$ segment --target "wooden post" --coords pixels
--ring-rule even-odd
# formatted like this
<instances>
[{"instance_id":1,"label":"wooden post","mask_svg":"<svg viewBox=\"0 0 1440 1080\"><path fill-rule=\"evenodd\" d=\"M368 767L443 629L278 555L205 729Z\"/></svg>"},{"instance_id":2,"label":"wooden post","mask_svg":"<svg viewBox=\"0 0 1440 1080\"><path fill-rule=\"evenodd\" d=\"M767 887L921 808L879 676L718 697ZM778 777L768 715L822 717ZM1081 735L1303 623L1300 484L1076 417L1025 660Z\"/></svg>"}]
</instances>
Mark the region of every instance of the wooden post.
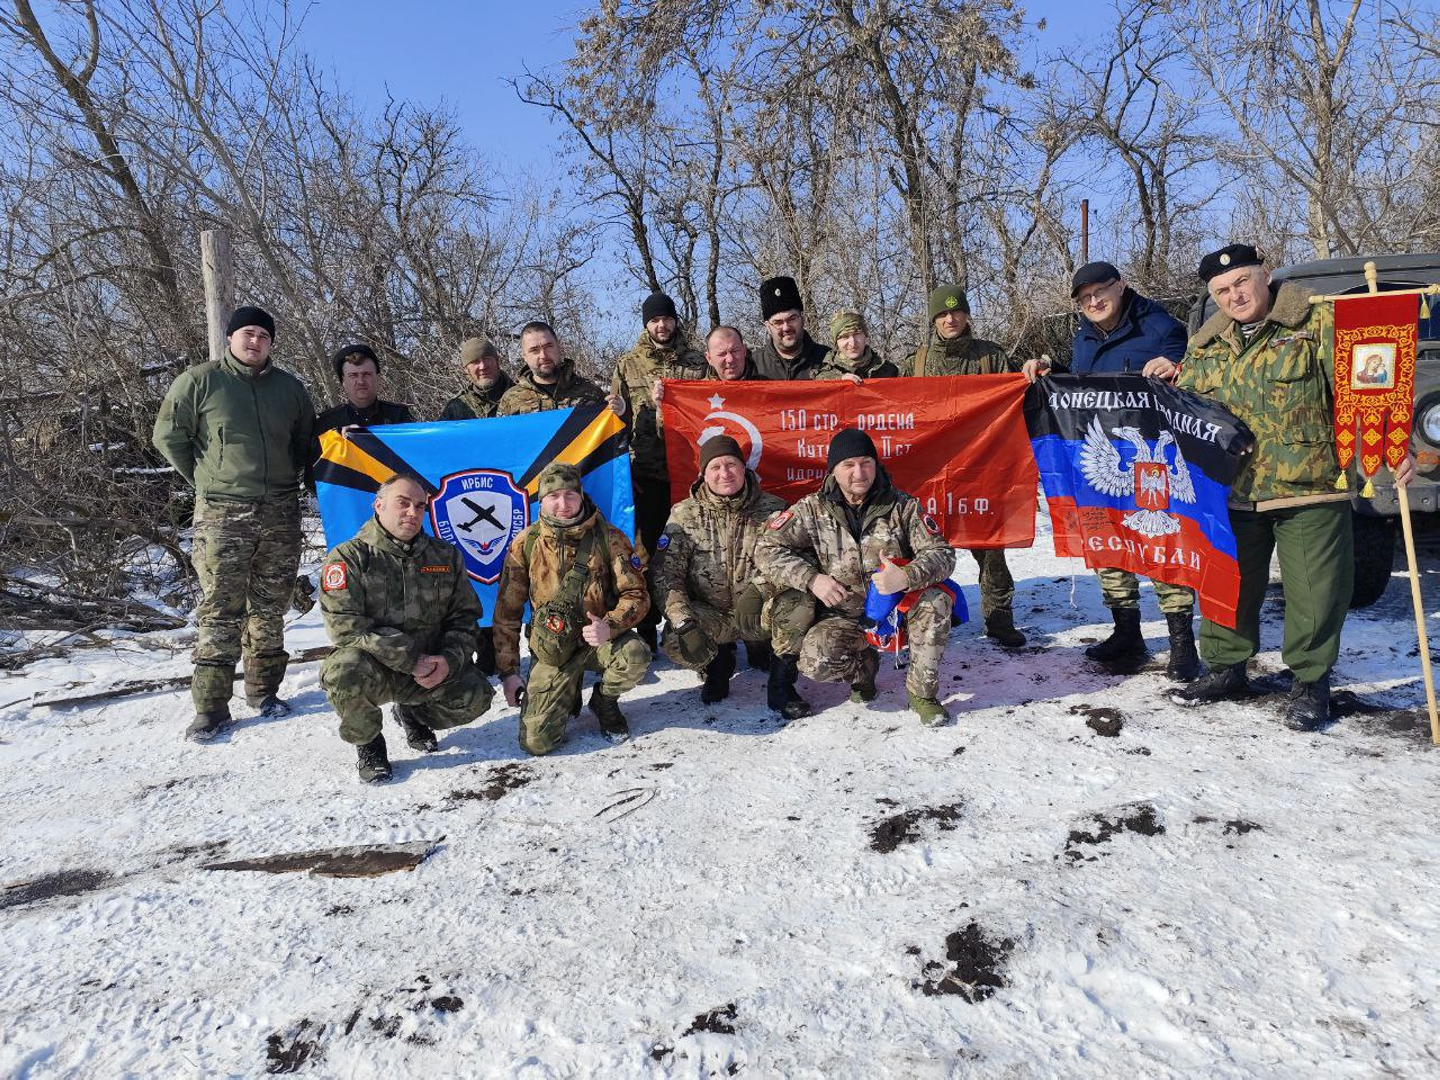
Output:
<instances>
[{"instance_id":1,"label":"wooden post","mask_svg":"<svg viewBox=\"0 0 1440 1080\"><path fill-rule=\"evenodd\" d=\"M1440 715L1437 711L1437 705L1425 617L1414 543L1407 487L1396 486L1413 606L1433 744L1440 745ZM1374 261L1366 261L1363 269L1369 292L1373 294L1378 293L1377 270Z\"/></svg>"},{"instance_id":2,"label":"wooden post","mask_svg":"<svg viewBox=\"0 0 1440 1080\"><path fill-rule=\"evenodd\" d=\"M1080 260L1082 265L1090 262L1089 253L1089 199L1081 199L1081 245Z\"/></svg>"},{"instance_id":3,"label":"wooden post","mask_svg":"<svg viewBox=\"0 0 1440 1080\"><path fill-rule=\"evenodd\" d=\"M201 266L206 312L210 360L218 362L224 357L226 348L225 327L235 306L234 271L228 229L204 230L200 233Z\"/></svg>"}]
</instances>

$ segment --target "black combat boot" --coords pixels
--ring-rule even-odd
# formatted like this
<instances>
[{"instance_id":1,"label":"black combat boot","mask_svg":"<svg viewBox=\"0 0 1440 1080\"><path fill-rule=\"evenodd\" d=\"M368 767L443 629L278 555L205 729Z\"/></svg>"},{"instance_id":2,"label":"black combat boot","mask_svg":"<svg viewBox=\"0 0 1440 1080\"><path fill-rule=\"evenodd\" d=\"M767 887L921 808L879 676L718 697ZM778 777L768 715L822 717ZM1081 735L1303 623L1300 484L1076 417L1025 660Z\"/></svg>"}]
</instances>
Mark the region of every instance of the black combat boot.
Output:
<instances>
[{"instance_id":1,"label":"black combat boot","mask_svg":"<svg viewBox=\"0 0 1440 1080\"><path fill-rule=\"evenodd\" d=\"M1306 683L1295 680L1283 711L1283 721L1286 727L1296 731L1315 731L1329 722L1329 702L1330 676L1328 672L1314 682Z\"/></svg>"},{"instance_id":2,"label":"black combat boot","mask_svg":"<svg viewBox=\"0 0 1440 1080\"><path fill-rule=\"evenodd\" d=\"M199 743L206 743L218 736L226 725L230 724L231 718L228 706L223 704L217 708L197 712L194 719L184 732L186 738Z\"/></svg>"},{"instance_id":3,"label":"black combat boot","mask_svg":"<svg viewBox=\"0 0 1440 1080\"><path fill-rule=\"evenodd\" d=\"M247 698L247 704L256 709L261 717L271 719L290 715L293 711L289 702L280 698L275 692Z\"/></svg>"},{"instance_id":4,"label":"black combat boot","mask_svg":"<svg viewBox=\"0 0 1440 1080\"><path fill-rule=\"evenodd\" d=\"M1200 662L1196 649L1193 628L1193 616L1189 613L1171 613L1166 615L1169 640L1169 658L1167 664L1167 677L1172 681L1186 683L1192 682L1200 673Z\"/></svg>"},{"instance_id":5,"label":"black combat boot","mask_svg":"<svg viewBox=\"0 0 1440 1080\"><path fill-rule=\"evenodd\" d=\"M395 703L392 708L392 716L405 732L407 744L414 750L429 753L438 751L438 743L434 730L426 724L422 718L423 714L420 709Z\"/></svg>"},{"instance_id":6,"label":"black combat boot","mask_svg":"<svg viewBox=\"0 0 1440 1080\"><path fill-rule=\"evenodd\" d=\"M877 695L876 678L879 667L879 655L873 647L868 647L863 650L861 659L862 667L859 675L851 685L850 702L858 704L873 702Z\"/></svg>"},{"instance_id":7,"label":"black combat boot","mask_svg":"<svg viewBox=\"0 0 1440 1080\"><path fill-rule=\"evenodd\" d=\"M775 654L773 658L767 682L767 705L786 720L793 720L809 715L812 711L809 703L799 696L795 689L798 672L798 657Z\"/></svg>"},{"instance_id":8,"label":"black combat boot","mask_svg":"<svg viewBox=\"0 0 1440 1080\"><path fill-rule=\"evenodd\" d=\"M602 736L611 744L618 745L628 741L630 737L628 724L618 705L618 698L607 695L602 692L600 683L595 683L587 705L598 719Z\"/></svg>"},{"instance_id":9,"label":"black combat boot","mask_svg":"<svg viewBox=\"0 0 1440 1080\"><path fill-rule=\"evenodd\" d=\"M771 667L773 656L772 647L768 641L745 641L745 647L746 657L748 665L751 669L769 672Z\"/></svg>"},{"instance_id":10,"label":"black combat boot","mask_svg":"<svg viewBox=\"0 0 1440 1080\"><path fill-rule=\"evenodd\" d=\"M700 696L703 704L712 704L723 700L728 696L730 679L734 674L736 666L737 652L735 644L721 644L715 656L705 670L705 676Z\"/></svg>"},{"instance_id":11,"label":"black combat boot","mask_svg":"<svg viewBox=\"0 0 1440 1080\"><path fill-rule=\"evenodd\" d=\"M1248 696L1248 682L1245 662L1212 670L1185 686L1171 691L1168 696L1175 703L1187 706L1205 705L1225 700L1237 700Z\"/></svg>"},{"instance_id":12,"label":"black combat boot","mask_svg":"<svg viewBox=\"0 0 1440 1080\"><path fill-rule=\"evenodd\" d=\"M392 774L383 735L378 735L372 741L357 747L358 757L358 770L360 781L367 783L378 783L388 781Z\"/></svg>"},{"instance_id":13,"label":"black combat boot","mask_svg":"<svg viewBox=\"0 0 1440 1080\"><path fill-rule=\"evenodd\" d=\"M1014 625L1012 611L995 611L985 620L986 628L985 634L998 644L1006 648L1018 648L1026 645L1026 638Z\"/></svg>"},{"instance_id":14,"label":"black combat boot","mask_svg":"<svg viewBox=\"0 0 1440 1080\"><path fill-rule=\"evenodd\" d=\"M1109 637L1085 650L1086 657L1103 664L1130 664L1143 662L1149 655L1140 630L1140 614L1138 609L1124 608L1111 608L1115 628Z\"/></svg>"}]
</instances>

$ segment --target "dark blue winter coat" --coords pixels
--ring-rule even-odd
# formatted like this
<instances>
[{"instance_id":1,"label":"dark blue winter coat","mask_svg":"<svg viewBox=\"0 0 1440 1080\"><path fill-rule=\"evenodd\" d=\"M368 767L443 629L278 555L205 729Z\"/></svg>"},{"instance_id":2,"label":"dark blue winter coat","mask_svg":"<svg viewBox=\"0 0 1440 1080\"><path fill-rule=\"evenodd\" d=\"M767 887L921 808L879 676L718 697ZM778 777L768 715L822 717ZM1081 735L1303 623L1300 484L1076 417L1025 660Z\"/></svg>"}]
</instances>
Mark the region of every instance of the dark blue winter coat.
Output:
<instances>
[{"instance_id":1,"label":"dark blue winter coat","mask_svg":"<svg viewBox=\"0 0 1440 1080\"><path fill-rule=\"evenodd\" d=\"M1080 329L1075 337L1070 372L1076 375L1138 373L1149 360L1161 355L1179 364L1185 354L1187 335L1184 326L1157 303L1127 287L1122 297L1122 314L1116 327L1107 335L1082 316Z\"/></svg>"}]
</instances>

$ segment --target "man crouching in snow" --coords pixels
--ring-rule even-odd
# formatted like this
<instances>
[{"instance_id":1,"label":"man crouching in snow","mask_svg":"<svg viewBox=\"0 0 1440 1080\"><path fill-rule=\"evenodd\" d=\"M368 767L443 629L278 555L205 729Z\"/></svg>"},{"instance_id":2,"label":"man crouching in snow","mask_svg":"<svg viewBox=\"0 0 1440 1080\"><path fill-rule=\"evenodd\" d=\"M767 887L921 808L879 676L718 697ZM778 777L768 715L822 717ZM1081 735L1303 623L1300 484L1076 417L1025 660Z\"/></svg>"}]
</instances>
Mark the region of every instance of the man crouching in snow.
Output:
<instances>
[{"instance_id":1,"label":"man crouching in snow","mask_svg":"<svg viewBox=\"0 0 1440 1080\"><path fill-rule=\"evenodd\" d=\"M777 676L793 690L796 668L817 681L849 681L854 703L874 700L879 659L860 624L870 583L882 594L919 592L907 618L912 662L906 678L909 705L926 725L941 724L950 718L938 699L939 666L949 634L953 597L935 586L953 573L955 553L915 498L894 488L869 436L857 429L844 429L833 438L827 456L828 475L820 489L774 517L756 546L756 562L765 577L788 591L775 598L771 612L774 635L770 706L788 717L775 690Z\"/></svg>"},{"instance_id":2,"label":"man crouching in snow","mask_svg":"<svg viewBox=\"0 0 1440 1080\"><path fill-rule=\"evenodd\" d=\"M341 721L340 737L358 747L360 780L375 783L391 778L379 706L394 701L393 714L413 749L431 752L439 749L433 729L457 727L473 720L490 708L493 689L471 661L477 642L477 621L483 613L457 549L420 531L430 497L414 478L398 475L381 485L374 503L375 515L357 535L330 551L322 571L320 604L334 649L321 666L321 683Z\"/></svg>"}]
</instances>

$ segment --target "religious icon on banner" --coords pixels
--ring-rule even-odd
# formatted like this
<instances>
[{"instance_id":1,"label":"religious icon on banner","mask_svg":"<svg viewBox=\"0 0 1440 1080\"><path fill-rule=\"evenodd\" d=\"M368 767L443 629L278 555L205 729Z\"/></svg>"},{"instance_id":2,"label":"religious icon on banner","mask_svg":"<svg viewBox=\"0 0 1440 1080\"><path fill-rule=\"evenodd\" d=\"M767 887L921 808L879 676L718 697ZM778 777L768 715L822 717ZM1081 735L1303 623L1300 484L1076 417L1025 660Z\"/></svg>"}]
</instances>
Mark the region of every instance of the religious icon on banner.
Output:
<instances>
[{"instance_id":1,"label":"religious icon on banner","mask_svg":"<svg viewBox=\"0 0 1440 1080\"><path fill-rule=\"evenodd\" d=\"M1404 460L1409 448L1414 407L1413 399L1418 337L1419 297L1413 293L1392 296L1381 293L1339 298L1334 301L1334 419L1339 463L1343 469L1358 456L1363 476L1372 477L1383 462L1394 468Z\"/></svg>"}]
</instances>

